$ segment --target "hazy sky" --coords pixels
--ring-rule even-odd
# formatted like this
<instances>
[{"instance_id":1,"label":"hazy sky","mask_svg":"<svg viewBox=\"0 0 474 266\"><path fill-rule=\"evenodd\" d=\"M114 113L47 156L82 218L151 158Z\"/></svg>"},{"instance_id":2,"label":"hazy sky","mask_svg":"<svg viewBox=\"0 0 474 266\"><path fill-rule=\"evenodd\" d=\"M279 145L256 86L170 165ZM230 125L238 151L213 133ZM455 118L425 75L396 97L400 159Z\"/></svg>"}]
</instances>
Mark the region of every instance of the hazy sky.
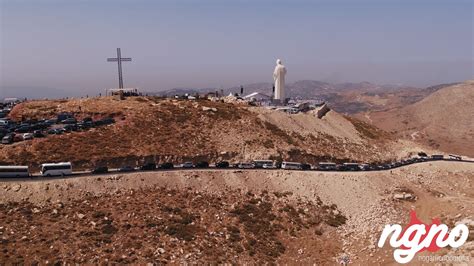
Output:
<instances>
[{"instance_id":1,"label":"hazy sky","mask_svg":"<svg viewBox=\"0 0 474 266\"><path fill-rule=\"evenodd\" d=\"M115 57L117 47L121 47L123 56L132 57L134 61L124 63L124 82L126 87L138 87L148 90L158 90L179 87L224 87L257 82L271 82L275 60L280 57L288 69L287 81L309 79L335 82L350 81L364 81L421 86L470 79L474 77L473 60L474 48L473 1L462 0L430 1L403 0L399 1L381 0L375 1L276 1L172 0L168 1L72 0L1 0L0 63L0 86L29 86L90 91L117 86L117 65L106 61L106 57Z\"/></svg>"}]
</instances>

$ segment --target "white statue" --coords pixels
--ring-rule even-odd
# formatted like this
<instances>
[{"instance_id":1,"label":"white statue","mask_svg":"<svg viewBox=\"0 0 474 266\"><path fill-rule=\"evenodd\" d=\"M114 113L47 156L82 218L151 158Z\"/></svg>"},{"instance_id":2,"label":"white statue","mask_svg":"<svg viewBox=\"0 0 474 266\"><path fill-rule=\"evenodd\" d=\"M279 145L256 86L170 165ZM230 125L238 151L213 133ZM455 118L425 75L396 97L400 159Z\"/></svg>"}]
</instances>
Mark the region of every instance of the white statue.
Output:
<instances>
[{"instance_id":1,"label":"white statue","mask_svg":"<svg viewBox=\"0 0 474 266\"><path fill-rule=\"evenodd\" d=\"M280 59L277 59L276 64L277 64L274 71L273 75L275 88L275 92L274 99L279 100L282 102L286 101L285 100L285 76L287 72L285 67L282 63Z\"/></svg>"}]
</instances>

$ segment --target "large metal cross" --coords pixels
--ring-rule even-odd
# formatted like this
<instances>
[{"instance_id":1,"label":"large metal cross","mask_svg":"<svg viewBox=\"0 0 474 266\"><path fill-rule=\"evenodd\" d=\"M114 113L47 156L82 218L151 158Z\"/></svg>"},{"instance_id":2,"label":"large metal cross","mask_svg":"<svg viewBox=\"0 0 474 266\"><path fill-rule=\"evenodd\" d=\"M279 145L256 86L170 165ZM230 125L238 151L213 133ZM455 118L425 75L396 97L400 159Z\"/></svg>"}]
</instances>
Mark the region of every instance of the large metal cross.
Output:
<instances>
[{"instance_id":1,"label":"large metal cross","mask_svg":"<svg viewBox=\"0 0 474 266\"><path fill-rule=\"evenodd\" d=\"M119 88L122 89L123 89L123 85L122 68L122 62L125 61L132 61L132 59L130 58L122 58L121 56L121 52L120 48L117 48L117 57L115 58L107 58L107 61L110 62L118 62L118 68L119 84Z\"/></svg>"}]
</instances>

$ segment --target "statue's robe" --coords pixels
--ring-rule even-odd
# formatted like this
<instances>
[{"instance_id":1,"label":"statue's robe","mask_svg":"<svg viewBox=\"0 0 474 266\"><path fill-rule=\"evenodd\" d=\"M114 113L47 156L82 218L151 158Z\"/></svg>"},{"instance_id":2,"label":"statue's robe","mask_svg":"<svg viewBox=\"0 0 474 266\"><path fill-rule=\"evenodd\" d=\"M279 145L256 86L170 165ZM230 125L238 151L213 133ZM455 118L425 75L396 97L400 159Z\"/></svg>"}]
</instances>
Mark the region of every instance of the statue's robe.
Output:
<instances>
[{"instance_id":1,"label":"statue's robe","mask_svg":"<svg viewBox=\"0 0 474 266\"><path fill-rule=\"evenodd\" d=\"M285 93L285 76L287 72L286 67L280 63L282 62L278 62L275 68L273 75L274 80L275 84L275 99L279 100L283 102L284 101L286 96Z\"/></svg>"}]
</instances>

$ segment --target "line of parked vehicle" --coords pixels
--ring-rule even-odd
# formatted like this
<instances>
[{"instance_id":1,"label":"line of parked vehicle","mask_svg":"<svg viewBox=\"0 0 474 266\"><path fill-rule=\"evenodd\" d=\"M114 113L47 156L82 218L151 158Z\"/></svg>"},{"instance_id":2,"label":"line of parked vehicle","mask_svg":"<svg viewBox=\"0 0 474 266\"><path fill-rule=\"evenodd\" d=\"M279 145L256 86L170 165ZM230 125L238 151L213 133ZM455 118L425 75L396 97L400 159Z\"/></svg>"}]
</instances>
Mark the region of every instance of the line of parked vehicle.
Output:
<instances>
[{"instance_id":1,"label":"line of parked vehicle","mask_svg":"<svg viewBox=\"0 0 474 266\"><path fill-rule=\"evenodd\" d=\"M154 163L147 163L137 167L126 165L116 169L110 169L105 166L100 166L85 172L73 172L72 163L68 162L54 163L46 163L41 165L39 176L49 177L54 176L65 176L75 174L105 174L111 172L154 171L152 170L189 169L198 168L202 169L207 168L223 168L246 169L276 169L299 170L334 171L374 171L387 170L411 164L429 161L443 160L458 161L462 161L462 157L457 155L450 155L446 157L443 155L433 155L429 156L420 152L419 156L391 163L377 164L344 163L338 164L331 162L321 162L316 165L312 165L304 163L283 161L284 162L278 162L271 160L255 160L251 162L243 162L235 164L231 164L227 161L221 161L211 166L207 161L200 161L196 163L190 162L185 162L179 165L175 165L169 162L163 163L158 165ZM9 178L37 176L30 173L28 166L0 166L0 177Z\"/></svg>"},{"instance_id":2,"label":"line of parked vehicle","mask_svg":"<svg viewBox=\"0 0 474 266\"><path fill-rule=\"evenodd\" d=\"M2 144L12 144L12 143L26 140L30 140L34 138L39 138L46 137L46 135L59 135L65 133L76 131L84 131L92 128L112 124L116 121L112 118L106 118L94 121L91 117L87 117L80 121L78 121L71 113L59 113L56 118L36 120L26 120L22 122L15 122L8 118L0 118L0 136Z\"/></svg>"}]
</instances>

